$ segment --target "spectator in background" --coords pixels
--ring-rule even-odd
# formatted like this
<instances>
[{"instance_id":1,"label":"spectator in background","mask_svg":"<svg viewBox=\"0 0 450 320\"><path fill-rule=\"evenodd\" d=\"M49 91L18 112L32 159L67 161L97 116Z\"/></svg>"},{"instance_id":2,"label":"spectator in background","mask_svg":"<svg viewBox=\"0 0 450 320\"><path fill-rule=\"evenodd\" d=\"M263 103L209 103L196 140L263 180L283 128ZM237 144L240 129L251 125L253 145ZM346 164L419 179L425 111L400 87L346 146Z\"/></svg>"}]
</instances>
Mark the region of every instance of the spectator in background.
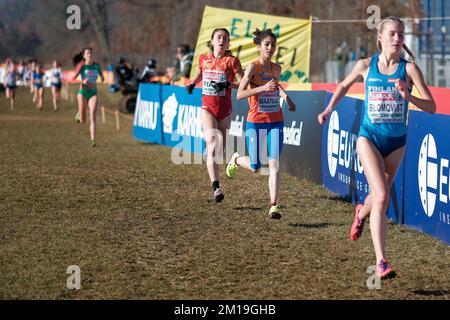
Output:
<instances>
[{"instance_id":1,"label":"spectator in background","mask_svg":"<svg viewBox=\"0 0 450 320\"><path fill-rule=\"evenodd\" d=\"M347 64L349 60L349 49L346 41L343 41L335 50L335 59L337 63L337 66L338 78L340 82L344 77L345 75L345 69Z\"/></svg>"},{"instance_id":2,"label":"spectator in background","mask_svg":"<svg viewBox=\"0 0 450 320\"><path fill-rule=\"evenodd\" d=\"M130 64L125 58L121 57L120 56L118 64L116 67L116 73L118 76L120 86L121 85L126 81L129 81L133 79L133 68Z\"/></svg>"},{"instance_id":3,"label":"spectator in background","mask_svg":"<svg viewBox=\"0 0 450 320\"><path fill-rule=\"evenodd\" d=\"M353 62L356 61L357 57L356 59L356 51L350 48L349 51L349 62Z\"/></svg>"},{"instance_id":4,"label":"spectator in background","mask_svg":"<svg viewBox=\"0 0 450 320\"><path fill-rule=\"evenodd\" d=\"M112 93L114 93L120 90L119 80L116 78L118 78L116 74L115 73L115 68L114 64L109 64L107 67L107 71L112 72L113 74L113 79L114 83L109 85L109 91Z\"/></svg>"},{"instance_id":5,"label":"spectator in background","mask_svg":"<svg viewBox=\"0 0 450 320\"><path fill-rule=\"evenodd\" d=\"M148 61L146 66L145 66L143 71L139 78L139 81L142 82L155 82L151 80L153 77L157 77L160 76L160 73L156 70L157 62L155 59L151 58Z\"/></svg>"},{"instance_id":6,"label":"spectator in background","mask_svg":"<svg viewBox=\"0 0 450 320\"><path fill-rule=\"evenodd\" d=\"M177 47L177 56L176 54L177 61L175 66L177 70L177 72L174 78L173 79L174 82L180 80L182 77L189 78L191 70L193 58L193 52L190 51L190 47L186 44L182 44Z\"/></svg>"},{"instance_id":7,"label":"spectator in background","mask_svg":"<svg viewBox=\"0 0 450 320\"><path fill-rule=\"evenodd\" d=\"M357 56L359 59L363 59L368 57L367 49L362 45L358 48L357 52Z\"/></svg>"},{"instance_id":8,"label":"spectator in background","mask_svg":"<svg viewBox=\"0 0 450 320\"><path fill-rule=\"evenodd\" d=\"M174 80L173 80L176 74L176 70L177 71L175 67L168 67L166 70L165 78L167 79L167 83L172 85L174 84Z\"/></svg>"}]
</instances>

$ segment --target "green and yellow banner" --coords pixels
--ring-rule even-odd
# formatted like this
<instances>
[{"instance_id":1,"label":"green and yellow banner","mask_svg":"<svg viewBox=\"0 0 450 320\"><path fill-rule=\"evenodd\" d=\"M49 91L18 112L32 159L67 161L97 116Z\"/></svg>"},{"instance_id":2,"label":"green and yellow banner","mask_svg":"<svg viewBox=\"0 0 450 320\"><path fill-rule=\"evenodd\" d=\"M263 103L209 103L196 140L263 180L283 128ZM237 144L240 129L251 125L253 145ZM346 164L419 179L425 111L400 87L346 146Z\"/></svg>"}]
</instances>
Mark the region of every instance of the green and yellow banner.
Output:
<instances>
[{"instance_id":1,"label":"green and yellow banner","mask_svg":"<svg viewBox=\"0 0 450 320\"><path fill-rule=\"evenodd\" d=\"M227 28L230 33L230 49L233 55L239 58L244 69L251 61L255 60L260 56L256 46L253 42L253 33L257 28L261 30L270 29L277 37L277 49L273 57L272 61L281 65L282 69L281 81L291 83L304 83L309 81L312 20L297 19L266 15L242 11L224 9L206 6L204 12L201 26L195 50L195 54L192 68L190 78L193 79L198 75L198 59L201 54L211 52L207 45L211 38L212 31L216 28Z\"/></svg>"}]
</instances>

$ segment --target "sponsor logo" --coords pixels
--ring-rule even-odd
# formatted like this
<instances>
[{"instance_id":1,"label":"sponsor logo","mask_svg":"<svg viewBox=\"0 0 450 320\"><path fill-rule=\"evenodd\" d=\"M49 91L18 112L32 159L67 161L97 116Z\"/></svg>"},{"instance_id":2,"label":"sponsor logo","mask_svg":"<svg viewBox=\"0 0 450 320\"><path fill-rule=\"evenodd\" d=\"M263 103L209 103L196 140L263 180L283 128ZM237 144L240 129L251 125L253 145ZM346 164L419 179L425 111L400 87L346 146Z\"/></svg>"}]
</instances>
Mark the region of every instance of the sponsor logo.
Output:
<instances>
[{"instance_id":1,"label":"sponsor logo","mask_svg":"<svg viewBox=\"0 0 450 320\"><path fill-rule=\"evenodd\" d=\"M284 136L283 143L286 145L300 146L301 144L301 138L302 134L303 122L301 121L297 127L297 121L293 121L291 127L284 127Z\"/></svg>"},{"instance_id":2,"label":"sponsor logo","mask_svg":"<svg viewBox=\"0 0 450 320\"><path fill-rule=\"evenodd\" d=\"M330 175L335 178L338 166L349 168L353 171L358 171L361 175L363 172L363 168L357 155L356 148L357 135L347 131L340 129L339 116L337 111L333 111L330 117L328 129L327 142L327 151L328 167Z\"/></svg>"},{"instance_id":3,"label":"sponsor logo","mask_svg":"<svg viewBox=\"0 0 450 320\"><path fill-rule=\"evenodd\" d=\"M134 126L142 127L146 129L155 130L158 122L158 111L160 107L160 103L158 102L141 100L139 92L136 105L136 111L134 121Z\"/></svg>"},{"instance_id":4,"label":"sponsor logo","mask_svg":"<svg viewBox=\"0 0 450 320\"><path fill-rule=\"evenodd\" d=\"M177 114L178 102L176 98L175 93L173 93L163 104L162 112L163 120L163 132L169 134L173 133L173 124L175 117Z\"/></svg>"},{"instance_id":5,"label":"sponsor logo","mask_svg":"<svg viewBox=\"0 0 450 320\"><path fill-rule=\"evenodd\" d=\"M428 217L432 217L435 211L436 205L438 201L444 204L449 204L449 159L444 158L439 156L436 142L432 134L427 134L423 140L420 149L418 163L418 181L419 191L422 207L425 213ZM440 218L441 222L443 220L441 216ZM441 215L445 215L443 212Z\"/></svg>"},{"instance_id":6,"label":"sponsor logo","mask_svg":"<svg viewBox=\"0 0 450 320\"><path fill-rule=\"evenodd\" d=\"M232 120L228 134L232 136L241 137L243 136L243 132L244 116L241 116L237 115L235 119L236 120Z\"/></svg>"},{"instance_id":7,"label":"sponsor logo","mask_svg":"<svg viewBox=\"0 0 450 320\"><path fill-rule=\"evenodd\" d=\"M421 145L418 166L418 179L421 202L423 209L429 218L433 215L436 202L437 178L437 152L434 137L429 133L423 140Z\"/></svg>"}]
</instances>

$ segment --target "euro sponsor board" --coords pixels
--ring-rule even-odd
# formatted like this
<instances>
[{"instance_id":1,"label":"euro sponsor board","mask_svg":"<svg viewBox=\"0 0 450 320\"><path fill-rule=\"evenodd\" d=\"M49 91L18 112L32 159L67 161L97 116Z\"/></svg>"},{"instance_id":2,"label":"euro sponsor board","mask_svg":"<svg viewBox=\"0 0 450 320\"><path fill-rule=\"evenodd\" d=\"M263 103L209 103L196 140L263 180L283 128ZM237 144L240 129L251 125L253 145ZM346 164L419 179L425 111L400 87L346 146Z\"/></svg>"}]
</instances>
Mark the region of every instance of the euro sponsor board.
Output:
<instances>
[{"instance_id":1,"label":"euro sponsor board","mask_svg":"<svg viewBox=\"0 0 450 320\"><path fill-rule=\"evenodd\" d=\"M370 192L370 187L365 176L363 167L359 159L356 146L360 124L362 119L363 101L354 98L344 97L335 108L327 120L323 127L322 134L322 153L321 157L322 171L322 180L324 186L344 199L354 203L364 203L365 198ZM395 222L402 223L403 201L403 177L404 167L402 163L399 169L396 177L390 191L390 198L388 212L388 218ZM326 97L326 101L325 105L327 105L332 95L328 93Z\"/></svg>"},{"instance_id":2,"label":"euro sponsor board","mask_svg":"<svg viewBox=\"0 0 450 320\"><path fill-rule=\"evenodd\" d=\"M407 148L405 158L406 163L405 188L405 224L422 231L450 244L450 173L449 169L450 149L449 139L450 133L450 116L414 111L410 111L407 139Z\"/></svg>"}]
</instances>

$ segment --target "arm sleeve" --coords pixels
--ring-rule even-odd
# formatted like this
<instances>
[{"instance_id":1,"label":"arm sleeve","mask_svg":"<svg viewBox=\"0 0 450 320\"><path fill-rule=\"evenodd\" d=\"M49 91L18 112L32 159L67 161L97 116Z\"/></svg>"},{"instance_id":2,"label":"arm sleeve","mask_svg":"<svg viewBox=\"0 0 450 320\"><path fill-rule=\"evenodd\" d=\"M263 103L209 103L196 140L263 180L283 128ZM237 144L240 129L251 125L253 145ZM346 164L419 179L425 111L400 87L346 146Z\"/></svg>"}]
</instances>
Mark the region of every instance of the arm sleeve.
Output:
<instances>
[{"instance_id":1,"label":"arm sleeve","mask_svg":"<svg viewBox=\"0 0 450 320\"><path fill-rule=\"evenodd\" d=\"M84 63L82 62L80 62L77 67L75 71L75 73L72 79L73 80L75 80L81 72L84 65Z\"/></svg>"}]
</instances>

